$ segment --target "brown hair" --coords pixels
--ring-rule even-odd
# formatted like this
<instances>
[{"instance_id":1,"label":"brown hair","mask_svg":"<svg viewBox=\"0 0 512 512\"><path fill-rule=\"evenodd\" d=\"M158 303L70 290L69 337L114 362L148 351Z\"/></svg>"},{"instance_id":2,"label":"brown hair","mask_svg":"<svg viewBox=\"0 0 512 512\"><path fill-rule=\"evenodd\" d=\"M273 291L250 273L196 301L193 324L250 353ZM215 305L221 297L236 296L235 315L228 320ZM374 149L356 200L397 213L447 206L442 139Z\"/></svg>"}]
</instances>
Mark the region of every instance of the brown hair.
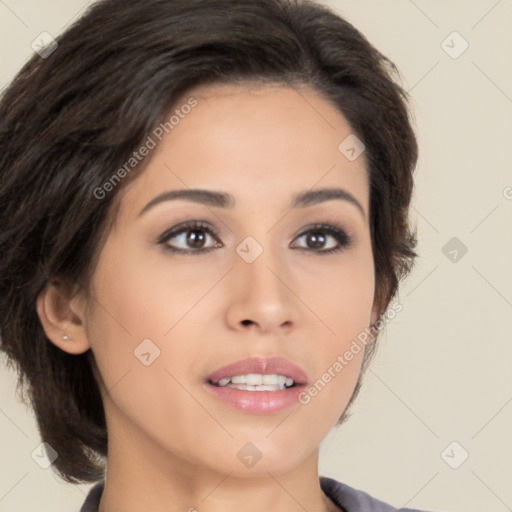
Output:
<instances>
[{"instance_id":1,"label":"brown hair","mask_svg":"<svg viewBox=\"0 0 512 512\"><path fill-rule=\"evenodd\" d=\"M326 7L307 0L104 0L93 5L74 25L57 38L58 48L45 59L34 53L0 98L0 347L19 374L18 390L26 385L42 438L59 453L53 465L67 482L91 482L104 477L104 466L99 459L107 455L107 432L101 396L92 371L92 351L72 356L47 340L36 311L36 298L51 277L59 275L85 290L108 227L109 214L121 189L145 168L141 165L100 201L94 194L146 139L151 130L165 120L176 99L195 86L219 82L253 81L310 86L339 108L364 146L370 191L370 225L376 280L376 302L383 312L397 292L399 281L410 272L415 257L416 233L411 231L407 220L418 147L409 116L406 91L392 79L397 67L377 50L352 25ZM366 346L365 369L376 343ZM349 406L360 388L359 380Z\"/></svg>"}]
</instances>

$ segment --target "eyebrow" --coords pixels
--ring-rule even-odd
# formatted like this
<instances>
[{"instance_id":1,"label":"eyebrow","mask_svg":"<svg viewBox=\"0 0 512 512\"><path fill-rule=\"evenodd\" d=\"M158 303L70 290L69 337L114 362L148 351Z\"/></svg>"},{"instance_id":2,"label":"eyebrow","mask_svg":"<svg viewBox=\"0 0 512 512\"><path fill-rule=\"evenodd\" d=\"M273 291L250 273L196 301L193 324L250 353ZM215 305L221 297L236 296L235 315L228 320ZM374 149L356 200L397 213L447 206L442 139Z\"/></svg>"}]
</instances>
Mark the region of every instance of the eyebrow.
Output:
<instances>
[{"instance_id":1,"label":"eyebrow","mask_svg":"<svg viewBox=\"0 0 512 512\"><path fill-rule=\"evenodd\" d=\"M230 194L223 192L201 189L184 189L182 190L172 190L161 193L146 204L139 213L139 217L150 209L159 204L166 201L179 200L185 200L219 208L228 208L232 209L235 205L235 198ZM292 208L303 208L331 200L339 200L346 201L356 206L364 218L367 218L364 209L360 203L352 194L345 190L340 188L321 188L323 189L311 190L297 194L293 199L292 204Z\"/></svg>"}]
</instances>

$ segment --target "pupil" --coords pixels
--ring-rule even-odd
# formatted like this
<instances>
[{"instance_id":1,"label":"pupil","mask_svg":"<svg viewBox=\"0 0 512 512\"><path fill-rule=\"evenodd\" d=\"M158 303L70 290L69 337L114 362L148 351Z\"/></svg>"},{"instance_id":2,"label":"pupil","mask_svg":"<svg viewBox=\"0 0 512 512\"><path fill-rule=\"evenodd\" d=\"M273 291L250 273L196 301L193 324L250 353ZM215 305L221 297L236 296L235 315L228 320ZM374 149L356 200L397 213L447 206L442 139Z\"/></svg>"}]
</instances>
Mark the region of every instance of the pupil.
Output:
<instances>
[{"instance_id":1,"label":"pupil","mask_svg":"<svg viewBox=\"0 0 512 512\"><path fill-rule=\"evenodd\" d=\"M324 245L325 241L325 237L323 234L315 233L311 233L309 236L308 242L311 242L310 246L317 247L321 247Z\"/></svg>"},{"instance_id":2,"label":"pupil","mask_svg":"<svg viewBox=\"0 0 512 512\"><path fill-rule=\"evenodd\" d=\"M204 234L203 232L199 230L194 230L196 231L190 231L188 235L187 236L187 241L191 246L196 247L200 247L203 245L204 241Z\"/></svg>"}]
</instances>

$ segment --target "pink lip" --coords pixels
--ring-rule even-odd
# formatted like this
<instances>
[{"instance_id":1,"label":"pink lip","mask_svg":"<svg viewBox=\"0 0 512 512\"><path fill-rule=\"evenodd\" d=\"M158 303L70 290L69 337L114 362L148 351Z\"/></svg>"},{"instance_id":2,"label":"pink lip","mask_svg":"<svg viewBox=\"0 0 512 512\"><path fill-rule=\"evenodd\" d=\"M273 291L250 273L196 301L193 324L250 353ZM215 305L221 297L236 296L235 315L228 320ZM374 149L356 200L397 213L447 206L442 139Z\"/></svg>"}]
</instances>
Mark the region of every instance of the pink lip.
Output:
<instances>
[{"instance_id":1,"label":"pink lip","mask_svg":"<svg viewBox=\"0 0 512 512\"><path fill-rule=\"evenodd\" d=\"M254 357L230 364L219 369L214 372L207 377L208 382L216 383L221 379L238 375L254 373L266 375L267 374L280 374L292 378L297 385L306 384L308 379L306 373L300 367L281 357L263 358L258 358Z\"/></svg>"},{"instance_id":2,"label":"pink lip","mask_svg":"<svg viewBox=\"0 0 512 512\"><path fill-rule=\"evenodd\" d=\"M228 405L248 413L257 414L272 414L286 409L298 403L298 397L305 388L308 380L306 374L300 367L281 357L274 357L270 358L249 358L223 367L209 375L204 385L207 392ZM275 391L248 391L227 387L220 387L213 384L221 379L249 373L270 374L277 374L291 377L296 385L287 389Z\"/></svg>"},{"instance_id":3,"label":"pink lip","mask_svg":"<svg viewBox=\"0 0 512 512\"><path fill-rule=\"evenodd\" d=\"M229 406L247 413L258 414L270 414L279 412L299 403L299 395L306 389L306 385L297 385L284 390L274 391L247 391L226 387L219 387L207 382L204 385L206 391Z\"/></svg>"}]
</instances>

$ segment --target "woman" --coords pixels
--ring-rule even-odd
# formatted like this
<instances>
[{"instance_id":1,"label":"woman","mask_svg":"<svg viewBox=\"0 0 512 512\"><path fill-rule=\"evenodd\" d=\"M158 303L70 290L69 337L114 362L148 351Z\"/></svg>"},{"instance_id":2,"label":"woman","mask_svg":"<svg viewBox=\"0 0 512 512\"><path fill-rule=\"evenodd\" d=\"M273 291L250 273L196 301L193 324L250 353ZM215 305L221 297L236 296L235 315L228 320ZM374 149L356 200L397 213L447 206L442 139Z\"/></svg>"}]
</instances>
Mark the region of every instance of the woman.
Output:
<instances>
[{"instance_id":1,"label":"woman","mask_svg":"<svg viewBox=\"0 0 512 512\"><path fill-rule=\"evenodd\" d=\"M107 0L98 2L50 47L31 58L4 94L0 105L0 321L2 348L27 387L47 453L59 475L68 482L96 482L81 510L87 512L159 510L389 511L395 508L363 492L318 474L318 446L333 426L345 420L374 350L378 332L392 309L399 282L412 268L416 238L407 221L418 147L408 114L405 91L391 79L395 67L350 24L326 8L311 2L284 0L127 0Z\"/></svg>"}]
</instances>

